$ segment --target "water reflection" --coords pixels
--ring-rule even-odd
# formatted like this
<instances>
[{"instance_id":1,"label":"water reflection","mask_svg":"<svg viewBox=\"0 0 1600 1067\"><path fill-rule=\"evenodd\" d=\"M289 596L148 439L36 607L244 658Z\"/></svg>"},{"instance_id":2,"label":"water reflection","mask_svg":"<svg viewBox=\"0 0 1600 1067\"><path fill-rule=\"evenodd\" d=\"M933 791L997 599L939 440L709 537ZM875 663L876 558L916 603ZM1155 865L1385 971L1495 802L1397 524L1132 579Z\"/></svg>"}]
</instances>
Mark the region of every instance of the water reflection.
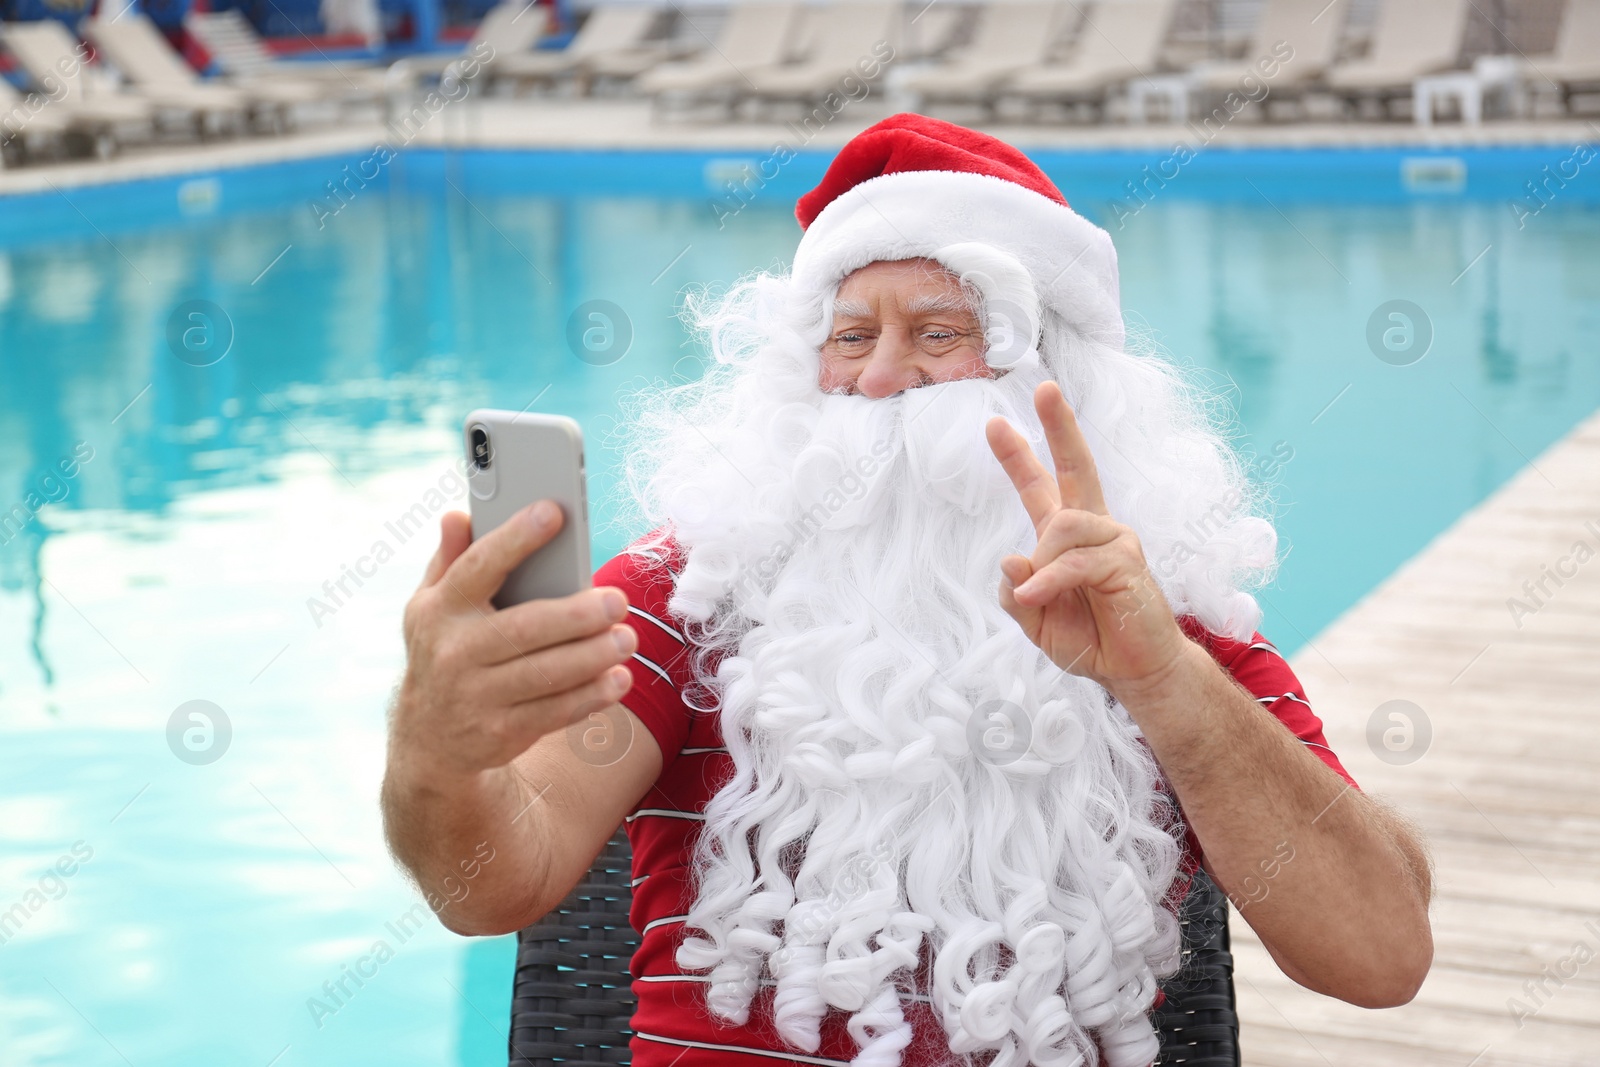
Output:
<instances>
[{"instance_id":1,"label":"water reflection","mask_svg":"<svg viewBox=\"0 0 1600 1067\"><path fill-rule=\"evenodd\" d=\"M27 887L77 839L93 845L96 857L0 951L0 1027L27 1062L120 1063L83 1020L90 1019L135 1063L267 1062L289 1045L284 1063L490 1063L502 1045L509 965L504 942L463 943L432 928L329 1018L306 1003L416 901L383 852L374 799L382 767L383 705L401 663L397 616L432 548L432 530L400 540L388 530L449 469L461 416L473 406L535 407L577 416L598 441L633 387L695 366L677 313L683 288L787 261L797 235L785 204L756 202L720 232L703 201L473 194L443 184L361 197L319 230L301 203L161 229L14 246L0 252L0 510L0 655L2 886ZM1500 204L1285 207L1173 200L1153 204L1117 234L1125 305L1154 341L1228 392L1242 419L1241 445L1270 464L1288 559L1269 600L1268 632L1292 650L1600 403L1600 367L1581 356L1600 322L1600 215L1554 205L1520 232ZM1424 307L1436 331L1431 353L1408 368L1380 362L1364 341L1368 315L1396 297ZM233 720L233 748L212 766L174 760L163 733L172 709L193 698L215 701ZM564 338L572 309L597 298L623 307L635 333L627 358L603 368L575 358ZM203 368L176 358L167 335L174 308L197 299L222 308L234 338L226 358ZM590 445L598 561L634 533L614 521L615 457ZM381 539L395 555L322 616L306 606ZM42 481L82 443L94 452L58 493Z\"/></svg>"}]
</instances>

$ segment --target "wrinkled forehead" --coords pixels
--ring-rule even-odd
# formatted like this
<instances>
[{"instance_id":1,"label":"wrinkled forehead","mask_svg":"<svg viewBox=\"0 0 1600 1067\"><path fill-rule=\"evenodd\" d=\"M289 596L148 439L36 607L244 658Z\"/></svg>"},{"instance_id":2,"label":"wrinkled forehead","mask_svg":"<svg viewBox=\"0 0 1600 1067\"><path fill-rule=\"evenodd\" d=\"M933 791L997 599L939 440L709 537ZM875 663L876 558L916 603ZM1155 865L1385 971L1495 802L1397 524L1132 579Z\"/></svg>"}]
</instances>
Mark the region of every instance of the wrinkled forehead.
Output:
<instances>
[{"instance_id":1,"label":"wrinkled forehead","mask_svg":"<svg viewBox=\"0 0 1600 1067\"><path fill-rule=\"evenodd\" d=\"M887 306L912 314L939 312L977 314L983 300L979 290L936 259L920 257L900 260L876 260L850 273L838 284L832 304L834 316L868 315Z\"/></svg>"},{"instance_id":2,"label":"wrinkled forehead","mask_svg":"<svg viewBox=\"0 0 1600 1067\"><path fill-rule=\"evenodd\" d=\"M839 283L840 289L870 281L880 283L899 281L914 283L959 285L960 277L937 259L932 257L909 257L898 259L880 259L874 260L848 273Z\"/></svg>"}]
</instances>

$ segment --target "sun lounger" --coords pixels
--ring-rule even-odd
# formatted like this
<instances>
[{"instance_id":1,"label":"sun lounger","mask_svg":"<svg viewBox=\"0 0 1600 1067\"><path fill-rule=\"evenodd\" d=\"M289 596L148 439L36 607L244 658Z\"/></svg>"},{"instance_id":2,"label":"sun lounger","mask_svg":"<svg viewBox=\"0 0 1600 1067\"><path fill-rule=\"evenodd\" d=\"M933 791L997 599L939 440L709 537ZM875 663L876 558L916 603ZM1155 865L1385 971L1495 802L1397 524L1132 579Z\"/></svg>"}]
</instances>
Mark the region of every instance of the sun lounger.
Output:
<instances>
[{"instance_id":1,"label":"sun lounger","mask_svg":"<svg viewBox=\"0 0 1600 1067\"><path fill-rule=\"evenodd\" d=\"M1000 90L1003 96L1016 96L1035 106L1043 103L1088 104L1102 115L1111 92L1133 79L1146 77L1160 70L1160 58L1172 18L1175 0L1102 0L1081 18L1073 46L1063 61L1040 64L1023 69L1007 79Z\"/></svg>"},{"instance_id":2,"label":"sun lounger","mask_svg":"<svg viewBox=\"0 0 1600 1067\"><path fill-rule=\"evenodd\" d=\"M1328 6L1327 0L1266 0L1246 52L1239 60L1202 62L1191 67L1187 73L1189 88L1201 111L1230 118L1235 109L1213 110L1228 94L1261 102L1268 117L1273 103L1303 102L1308 91L1317 86L1335 61L1342 34L1344 12Z\"/></svg>"},{"instance_id":3,"label":"sun lounger","mask_svg":"<svg viewBox=\"0 0 1600 1067\"><path fill-rule=\"evenodd\" d=\"M918 110L926 103L939 100L981 104L992 109L1000 83L1020 70L1043 63L1063 30L1070 10L1061 0L992 0L979 11L979 21L969 47L943 64L915 72L901 81L900 88L917 96Z\"/></svg>"},{"instance_id":4,"label":"sun lounger","mask_svg":"<svg viewBox=\"0 0 1600 1067\"><path fill-rule=\"evenodd\" d=\"M1190 76L1198 89L1222 92L1236 89L1247 76L1263 77L1259 64L1268 60L1278 60L1276 71L1269 79L1274 92L1311 83L1321 78L1334 61L1340 41L1343 11L1329 8L1327 0L1266 0L1246 54L1237 61L1200 63L1189 69ZM1279 53L1286 45L1291 57L1285 61Z\"/></svg>"},{"instance_id":5,"label":"sun lounger","mask_svg":"<svg viewBox=\"0 0 1600 1067\"><path fill-rule=\"evenodd\" d=\"M922 4L914 2L909 10L913 12L905 28L901 61L918 61L946 58L953 48L965 47L971 34L975 17L996 0L985 0L973 10L947 3L929 2L923 0Z\"/></svg>"},{"instance_id":6,"label":"sun lounger","mask_svg":"<svg viewBox=\"0 0 1600 1067\"><path fill-rule=\"evenodd\" d=\"M897 3L840 1L808 11L808 23L812 30L811 46L799 62L747 70L742 95L759 100L783 99L818 100L832 93L849 94L851 81L866 82L859 67L865 62L880 67L891 58L902 37L902 7Z\"/></svg>"},{"instance_id":7,"label":"sun lounger","mask_svg":"<svg viewBox=\"0 0 1600 1067\"><path fill-rule=\"evenodd\" d=\"M494 67L494 76L522 85L553 82L572 75L580 93L585 93L596 78L631 78L644 72L667 57L664 44L651 42L650 35L664 12L660 9L643 3L600 7L591 13L566 47L559 51L532 52L509 58Z\"/></svg>"},{"instance_id":8,"label":"sun lounger","mask_svg":"<svg viewBox=\"0 0 1600 1067\"><path fill-rule=\"evenodd\" d=\"M14 166L57 146L72 126L64 112L54 109L54 102L37 95L31 99L19 91L7 80L0 78L0 166Z\"/></svg>"},{"instance_id":9,"label":"sun lounger","mask_svg":"<svg viewBox=\"0 0 1600 1067\"><path fill-rule=\"evenodd\" d=\"M0 30L0 42L36 90L50 101L48 109L66 128L88 136L97 155L109 156L130 141L148 140L154 133L158 109L146 99L105 89L103 82L96 82L85 58L87 52L60 22L52 19L6 24Z\"/></svg>"},{"instance_id":10,"label":"sun lounger","mask_svg":"<svg viewBox=\"0 0 1600 1067\"><path fill-rule=\"evenodd\" d=\"M317 86L326 98L342 101L367 101L381 99L386 91L386 68L372 64L344 64L328 62L288 62L277 57L268 48L241 10L235 8L218 12L190 12L184 19L185 28L212 57L221 71L234 83L246 88L268 81L301 83Z\"/></svg>"},{"instance_id":11,"label":"sun lounger","mask_svg":"<svg viewBox=\"0 0 1600 1067\"><path fill-rule=\"evenodd\" d=\"M597 31L597 38L614 42L610 47L602 48L580 61L580 74L590 82L604 79L629 80L649 71L674 54L667 41L656 39L653 35L661 23L662 12L644 8L601 8L591 16L590 22L603 16L617 19L609 30Z\"/></svg>"},{"instance_id":12,"label":"sun lounger","mask_svg":"<svg viewBox=\"0 0 1600 1067\"><path fill-rule=\"evenodd\" d=\"M1559 91L1564 107L1570 111L1575 93L1600 91L1600 0L1566 0L1565 9L1560 26L1555 50L1551 55L1530 57L1525 64L1525 80L1530 87L1553 86Z\"/></svg>"},{"instance_id":13,"label":"sun lounger","mask_svg":"<svg viewBox=\"0 0 1600 1067\"><path fill-rule=\"evenodd\" d=\"M440 53L408 57L391 66L391 84L413 82L419 77L440 76L453 69L459 70L464 59L477 60L480 77L491 72L501 64L525 56L546 35L547 13L533 0L503 0L484 15L465 49L458 53Z\"/></svg>"},{"instance_id":14,"label":"sun lounger","mask_svg":"<svg viewBox=\"0 0 1600 1067\"><path fill-rule=\"evenodd\" d=\"M651 97L655 108L664 109L671 104L687 104L714 97L730 104L737 99L738 87L744 83L745 71L777 65L787 60L802 8L799 3L746 0L732 4L717 40L692 59L659 64L639 77L634 86Z\"/></svg>"},{"instance_id":15,"label":"sun lounger","mask_svg":"<svg viewBox=\"0 0 1600 1067\"><path fill-rule=\"evenodd\" d=\"M190 112L202 134L209 132L209 122L235 127L247 120L280 128L289 125L290 110L297 105L315 102L321 95L303 85L266 83L246 89L203 81L174 50L147 16L126 13L112 19L88 18L80 25L83 33L100 55L130 81L137 93L161 107Z\"/></svg>"},{"instance_id":16,"label":"sun lounger","mask_svg":"<svg viewBox=\"0 0 1600 1067\"><path fill-rule=\"evenodd\" d=\"M1451 69L1459 65L1470 0L1384 0L1366 58L1334 67L1326 77L1327 88L1353 110L1362 100L1376 100L1387 115L1389 101L1398 98L1412 98L1415 79Z\"/></svg>"}]
</instances>

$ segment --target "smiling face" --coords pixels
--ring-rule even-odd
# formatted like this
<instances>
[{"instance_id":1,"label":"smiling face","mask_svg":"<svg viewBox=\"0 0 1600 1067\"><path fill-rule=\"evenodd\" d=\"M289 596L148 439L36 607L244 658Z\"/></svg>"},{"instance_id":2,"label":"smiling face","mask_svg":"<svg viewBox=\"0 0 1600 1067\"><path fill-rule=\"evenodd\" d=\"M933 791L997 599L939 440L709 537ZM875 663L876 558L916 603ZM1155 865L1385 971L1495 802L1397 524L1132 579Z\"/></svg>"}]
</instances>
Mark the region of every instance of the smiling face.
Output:
<instances>
[{"instance_id":1,"label":"smiling face","mask_svg":"<svg viewBox=\"0 0 1600 1067\"><path fill-rule=\"evenodd\" d=\"M994 371L985 363L985 341L978 311L956 276L932 259L876 261L851 273L841 283L834 302L832 328L820 351L819 386L825 391L883 398L920 386L976 377L994 377Z\"/></svg>"}]
</instances>

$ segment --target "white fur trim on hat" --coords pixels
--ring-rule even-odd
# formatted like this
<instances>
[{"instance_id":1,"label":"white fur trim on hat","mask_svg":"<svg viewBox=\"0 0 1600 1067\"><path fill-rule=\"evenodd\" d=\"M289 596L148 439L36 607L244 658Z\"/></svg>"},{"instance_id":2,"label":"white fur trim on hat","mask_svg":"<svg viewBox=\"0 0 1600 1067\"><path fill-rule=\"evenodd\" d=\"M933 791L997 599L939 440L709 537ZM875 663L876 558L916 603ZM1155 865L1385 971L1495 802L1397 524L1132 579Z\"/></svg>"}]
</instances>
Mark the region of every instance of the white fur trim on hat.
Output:
<instances>
[{"instance_id":1,"label":"white fur trim on hat","mask_svg":"<svg viewBox=\"0 0 1600 1067\"><path fill-rule=\"evenodd\" d=\"M1053 309L1089 337L1121 347L1124 335L1115 251L1108 233L1068 208L1016 183L988 175L949 171L910 171L881 175L858 184L830 202L805 231L794 257L793 282L809 292L822 292L869 262L925 257L939 259L938 252L948 246L973 242L991 245L1016 257L1031 275L1041 304ZM945 264L960 274L962 265Z\"/></svg>"}]
</instances>

